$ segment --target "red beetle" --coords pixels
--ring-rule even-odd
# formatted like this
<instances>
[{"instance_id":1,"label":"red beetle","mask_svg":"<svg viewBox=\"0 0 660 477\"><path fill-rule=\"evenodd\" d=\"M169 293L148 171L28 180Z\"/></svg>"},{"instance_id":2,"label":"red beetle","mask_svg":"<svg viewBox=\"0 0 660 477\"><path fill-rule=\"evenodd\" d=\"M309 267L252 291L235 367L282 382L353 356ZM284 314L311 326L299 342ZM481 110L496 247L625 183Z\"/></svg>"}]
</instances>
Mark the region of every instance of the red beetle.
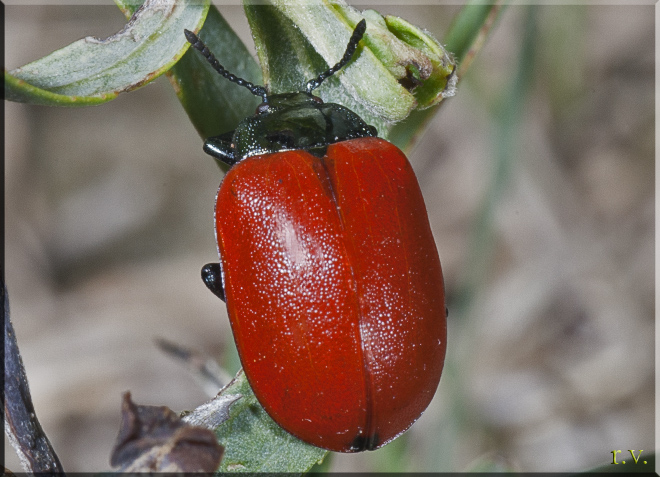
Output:
<instances>
[{"instance_id":1,"label":"red beetle","mask_svg":"<svg viewBox=\"0 0 660 477\"><path fill-rule=\"evenodd\" d=\"M232 166L218 190L215 220L220 263L206 265L201 273L209 288L226 302L238 352L248 380L259 402L273 419L288 432L313 445L335 451L350 452L378 449L407 430L429 405L440 380L446 349L446 310L441 266L419 186L406 156L393 144L376 137L376 131L353 112L337 104L326 104L310 92L350 60L366 28L364 20L357 24L342 61L307 84L306 92L268 95L266 90L227 73L198 38L186 30L187 38L222 75L264 98L254 117L243 120L235 131L207 139L204 150Z\"/></svg>"}]
</instances>

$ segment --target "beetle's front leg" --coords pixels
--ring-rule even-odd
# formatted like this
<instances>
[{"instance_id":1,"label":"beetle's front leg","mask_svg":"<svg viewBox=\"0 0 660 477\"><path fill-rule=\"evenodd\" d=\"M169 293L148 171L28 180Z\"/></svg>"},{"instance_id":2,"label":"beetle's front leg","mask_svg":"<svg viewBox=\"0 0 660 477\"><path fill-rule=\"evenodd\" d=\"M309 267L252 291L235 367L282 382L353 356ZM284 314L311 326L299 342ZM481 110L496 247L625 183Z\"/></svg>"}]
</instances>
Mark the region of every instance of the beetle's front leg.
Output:
<instances>
[{"instance_id":1,"label":"beetle's front leg","mask_svg":"<svg viewBox=\"0 0 660 477\"><path fill-rule=\"evenodd\" d=\"M235 155L232 141L234 132L230 130L230 132L208 138L205 142L203 148L206 153L214 157L220 161L230 166L232 166L238 162Z\"/></svg>"}]
</instances>

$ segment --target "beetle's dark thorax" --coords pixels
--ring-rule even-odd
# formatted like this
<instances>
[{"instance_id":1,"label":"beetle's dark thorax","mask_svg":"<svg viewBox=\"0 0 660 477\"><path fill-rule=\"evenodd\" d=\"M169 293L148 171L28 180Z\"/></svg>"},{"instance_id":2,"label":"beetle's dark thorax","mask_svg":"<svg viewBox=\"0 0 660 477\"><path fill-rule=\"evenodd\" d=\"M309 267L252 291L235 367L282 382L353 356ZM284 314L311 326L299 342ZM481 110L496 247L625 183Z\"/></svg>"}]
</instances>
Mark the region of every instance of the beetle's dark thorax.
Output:
<instances>
[{"instance_id":1,"label":"beetle's dark thorax","mask_svg":"<svg viewBox=\"0 0 660 477\"><path fill-rule=\"evenodd\" d=\"M302 92L281 94L269 96L269 102L261 105L255 115L242 121L232 135L228 133L208 139L205 145L205 151L231 166L245 157L290 150L305 150L318 157L322 157L326 153L327 145L355 138L377 136L376 128L365 123L359 116L343 106L333 103L325 103L311 94Z\"/></svg>"}]
</instances>

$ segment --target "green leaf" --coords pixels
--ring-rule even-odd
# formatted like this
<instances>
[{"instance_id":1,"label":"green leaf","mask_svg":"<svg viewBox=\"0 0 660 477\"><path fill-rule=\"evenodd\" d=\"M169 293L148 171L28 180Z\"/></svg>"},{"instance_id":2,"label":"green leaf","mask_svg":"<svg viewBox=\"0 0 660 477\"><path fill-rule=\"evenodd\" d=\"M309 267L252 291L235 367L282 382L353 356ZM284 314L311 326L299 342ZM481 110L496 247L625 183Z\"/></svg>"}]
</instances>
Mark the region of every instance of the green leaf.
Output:
<instances>
[{"instance_id":1,"label":"green leaf","mask_svg":"<svg viewBox=\"0 0 660 477\"><path fill-rule=\"evenodd\" d=\"M128 1L120 0L114 0L115 3L125 16L128 19L138 10L143 3L144 0L126 0Z\"/></svg>"},{"instance_id":2,"label":"green leaf","mask_svg":"<svg viewBox=\"0 0 660 477\"><path fill-rule=\"evenodd\" d=\"M179 99L201 137L206 138L235 129L239 121L253 114L261 99L251 94L247 89L225 79L212 68L199 52L191 48L167 74ZM260 68L243 43L230 27L214 6L212 5L203 27L198 35L226 69L236 75L256 84L262 84Z\"/></svg>"},{"instance_id":3,"label":"green leaf","mask_svg":"<svg viewBox=\"0 0 660 477\"><path fill-rule=\"evenodd\" d=\"M502 10L501 2L494 4L487 4L482 0L474 0L464 6L453 20L449 31L446 35L443 42L447 50L455 55L457 68L457 79L465 74L472 60L479 51L491 29ZM440 104L428 109L414 111L403 121L398 123L392 127L389 138L392 142L406 152L410 150L417 139L423 132L429 122L437 112Z\"/></svg>"},{"instance_id":4,"label":"green leaf","mask_svg":"<svg viewBox=\"0 0 660 477\"><path fill-rule=\"evenodd\" d=\"M410 58L405 71L406 76L401 78L400 82L405 78L411 82L417 83L412 92L418 104L418 109L425 109L438 103L443 99L454 95L455 91L456 76L453 75L455 65L452 57L437 40L427 33L398 17L386 15L385 20L388 30L417 53Z\"/></svg>"},{"instance_id":5,"label":"green leaf","mask_svg":"<svg viewBox=\"0 0 660 477\"><path fill-rule=\"evenodd\" d=\"M229 413L230 417L215 429L219 442L226 448L219 472L265 472L269 473L292 472L300 474L309 470L318 462L322 461L327 451L304 443L282 429L270 418L256 399L242 371L240 371L234 380L221 392L223 396L239 395L243 396L231 406Z\"/></svg>"},{"instance_id":6,"label":"green leaf","mask_svg":"<svg viewBox=\"0 0 660 477\"><path fill-rule=\"evenodd\" d=\"M292 20L279 9L271 5L245 5L246 14L252 30L259 59L263 72L264 82L271 93L291 92L302 90L306 82L336 63L342 56L354 26L335 22L334 34L340 36L333 45L334 57L326 61ZM354 60L340 72L326 79L320 88L315 91L325 102L342 104L355 112L368 123L376 127L381 135L387 131L387 122L376 112L360 102L352 87L352 82L345 77L358 60ZM398 84L394 86L404 94L408 94ZM400 114L404 114L411 105L406 105ZM307 10L310 8L301 6L300 10ZM363 55L356 53L355 58Z\"/></svg>"},{"instance_id":7,"label":"green leaf","mask_svg":"<svg viewBox=\"0 0 660 477\"><path fill-rule=\"evenodd\" d=\"M209 6L209 0L183 0L176 2L166 2L162 0L147 0L121 31L104 40L88 37L75 42L43 58L5 74L5 97L9 100L43 105L84 106L106 102L116 97L119 93L136 89L151 81L169 69L184 53L189 46L182 32L184 28L194 29L204 22Z\"/></svg>"},{"instance_id":8,"label":"green leaf","mask_svg":"<svg viewBox=\"0 0 660 477\"><path fill-rule=\"evenodd\" d=\"M30 84L14 76L5 70L4 74L5 90L5 99L12 101L50 106L89 106L101 104L113 99L119 94L115 92L93 96L82 96L70 95L70 96L53 93Z\"/></svg>"},{"instance_id":9,"label":"green leaf","mask_svg":"<svg viewBox=\"0 0 660 477\"><path fill-rule=\"evenodd\" d=\"M330 78L319 88L318 93L326 102L336 102L350 108L379 130L381 136L386 137L391 122L403 120L415 108L428 106L442 99L453 65L450 58L439 43L427 34L400 19L393 17L384 18L372 9L362 13L340 1L323 1L312 4L291 3L285 0L273 0L257 5L246 2L245 9L252 29L266 84L271 92L300 91L307 81L335 64L342 56L355 25L364 17L367 21L367 30L360 47L353 60L337 74Z\"/></svg>"}]
</instances>

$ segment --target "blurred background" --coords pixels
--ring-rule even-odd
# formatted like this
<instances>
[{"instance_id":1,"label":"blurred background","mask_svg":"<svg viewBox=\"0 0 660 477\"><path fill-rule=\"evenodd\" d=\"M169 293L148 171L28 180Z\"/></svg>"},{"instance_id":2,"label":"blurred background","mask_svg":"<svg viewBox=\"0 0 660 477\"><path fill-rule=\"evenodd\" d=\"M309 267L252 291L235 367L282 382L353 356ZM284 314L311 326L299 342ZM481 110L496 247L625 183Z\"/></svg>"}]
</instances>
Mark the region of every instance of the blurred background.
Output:
<instances>
[{"instance_id":1,"label":"blurred background","mask_svg":"<svg viewBox=\"0 0 660 477\"><path fill-rule=\"evenodd\" d=\"M447 100L409 156L421 184L444 270L450 310L447 364L434 402L406 435L380 451L355 455L331 455L331 471L446 471L509 469L521 471L576 471L611 463L613 450L644 450L643 456L654 450L654 66L654 6L580 6L511 6L504 11L453 98ZM5 103L5 196L6 274L14 324L39 419L68 472L109 470L109 455L119 428L121 394L129 389L138 404L165 405L177 411L195 408L208 397L188 371L156 348L155 339L164 338L215 357L231 374L237 369L225 306L207 290L198 276L201 265L217 259L213 227L214 196L222 176L183 111L165 77L102 106L71 110ZM126 21L115 6L6 6L6 68L24 65L87 35L106 37L121 29ZM383 13L398 15L442 38L459 6L368 5ZM252 40L240 5L218 7L251 49ZM6 467L21 470L14 453L5 439Z\"/></svg>"}]
</instances>

